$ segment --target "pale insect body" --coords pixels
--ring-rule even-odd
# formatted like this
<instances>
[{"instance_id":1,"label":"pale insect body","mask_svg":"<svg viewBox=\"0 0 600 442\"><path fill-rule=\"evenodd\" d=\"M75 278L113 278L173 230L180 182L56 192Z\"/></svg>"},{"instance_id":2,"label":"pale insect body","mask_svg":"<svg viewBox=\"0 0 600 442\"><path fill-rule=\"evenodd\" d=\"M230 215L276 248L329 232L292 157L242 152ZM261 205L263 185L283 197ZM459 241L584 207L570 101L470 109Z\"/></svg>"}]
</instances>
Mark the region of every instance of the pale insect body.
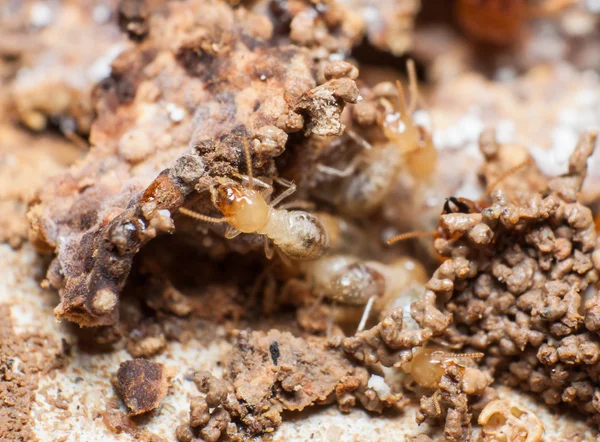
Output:
<instances>
[{"instance_id":1,"label":"pale insect body","mask_svg":"<svg viewBox=\"0 0 600 442\"><path fill-rule=\"evenodd\" d=\"M382 83L376 87L374 91L386 109L385 119L379 123L387 140L371 146L368 142L352 131L347 134L365 149L354 158L344 171L321 165L317 166L321 172L340 177L352 177L345 181L335 203L349 215L357 215L376 209L388 195L399 172L405 164L414 176L420 179L428 177L432 174L436 163L437 155L430 134L421 126L415 123L412 116L419 100L414 63L409 60L408 67L410 80L411 100L407 106L402 86L399 81L395 87L390 83Z\"/></svg>"},{"instance_id":2,"label":"pale insect body","mask_svg":"<svg viewBox=\"0 0 600 442\"><path fill-rule=\"evenodd\" d=\"M327 256L318 260L303 264L302 269L315 294L336 303L353 306L364 306L363 313L358 327L358 331L363 330L372 310L381 312L389 310L392 304L398 302L398 297L405 295L407 289L413 282L420 283L424 281L426 273L420 264L408 258L401 258L388 265L379 262L362 260L353 256L341 254Z\"/></svg>"},{"instance_id":3,"label":"pale insect body","mask_svg":"<svg viewBox=\"0 0 600 442\"><path fill-rule=\"evenodd\" d=\"M413 379L420 387L428 389L435 389L439 387L441 381L445 371L450 365L461 365L461 359L478 359L483 357L484 353L459 353L457 354L445 351L438 348L428 348L422 347L415 350L414 351L412 360L403 366L404 371L411 374Z\"/></svg>"},{"instance_id":4,"label":"pale insect body","mask_svg":"<svg viewBox=\"0 0 600 442\"><path fill-rule=\"evenodd\" d=\"M181 213L204 222L215 223L228 223L229 227L225 237L232 239L240 233L255 233L265 236L265 251L269 259L272 255L270 240L286 256L295 260L309 260L316 259L324 255L329 248L330 243L328 234L319 220L313 215L307 212L299 210L289 210L274 207L295 191L295 185L281 180L277 181L288 186L287 190L268 204L267 200L272 190L271 186L254 179L252 175L250 157L246 141L244 145L248 170L248 187L230 179L222 178L216 178L216 184L210 187L213 205L223 214L223 218L216 218L200 214L185 208L179 208ZM254 188L254 180L260 183L266 189L261 192Z\"/></svg>"},{"instance_id":5,"label":"pale insect body","mask_svg":"<svg viewBox=\"0 0 600 442\"><path fill-rule=\"evenodd\" d=\"M389 143L379 145L365 152L362 158L362 165L353 177L345 183L337 203L349 214L358 214L371 211L380 206L392 185L402 163L402 155L394 144Z\"/></svg>"}]
</instances>

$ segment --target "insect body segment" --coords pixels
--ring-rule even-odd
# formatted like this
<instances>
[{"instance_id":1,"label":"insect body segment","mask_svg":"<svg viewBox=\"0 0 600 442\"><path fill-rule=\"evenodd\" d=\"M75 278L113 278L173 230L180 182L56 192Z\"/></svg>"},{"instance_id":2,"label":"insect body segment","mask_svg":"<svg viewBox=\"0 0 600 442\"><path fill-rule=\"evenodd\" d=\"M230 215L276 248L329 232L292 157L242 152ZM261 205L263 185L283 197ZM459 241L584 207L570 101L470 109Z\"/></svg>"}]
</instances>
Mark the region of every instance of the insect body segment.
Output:
<instances>
[{"instance_id":1,"label":"insect body segment","mask_svg":"<svg viewBox=\"0 0 600 442\"><path fill-rule=\"evenodd\" d=\"M348 136L363 147L363 151L354 158L348 167L343 170L337 170L327 166L320 165L319 170L325 173L339 177L350 177L343 183L336 205L349 215L361 215L377 208L388 195L402 167L406 166L413 176L419 179L429 178L433 172L436 165L437 154L430 135L427 130L414 121L413 114L420 99L418 93L416 74L414 63L409 61L408 66L411 94L410 103L406 103L403 87L399 81L395 86L390 83L381 83L374 88L375 97L384 111L378 121L382 134L381 139L374 146L352 131L348 132Z\"/></svg>"},{"instance_id":2,"label":"insect body segment","mask_svg":"<svg viewBox=\"0 0 600 442\"><path fill-rule=\"evenodd\" d=\"M269 219L269 213L271 209L262 195L254 189L246 189L236 183L220 186L217 190L217 194L216 203L219 209L227 219L229 225L243 233L251 233L256 232L265 227Z\"/></svg>"},{"instance_id":3,"label":"insect body segment","mask_svg":"<svg viewBox=\"0 0 600 442\"><path fill-rule=\"evenodd\" d=\"M330 245L329 235L317 217L307 212L299 210L289 210L274 207L295 191L295 184L279 179L278 182L289 187L270 203L266 200L271 196L272 186L253 178L251 168L247 144L245 144L246 159L248 166L248 187L228 178L216 178L214 184L210 188L211 196L213 205L223 214L223 218L216 218L200 214L186 208L178 209L182 214L208 223L227 223L229 227L225 237L231 239L242 233L257 233L265 236L265 251L269 259L272 255L272 250L269 246L271 240L285 256L295 260L310 260L319 258L329 249ZM259 191L254 188L255 181L261 184L265 189Z\"/></svg>"},{"instance_id":4,"label":"insect body segment","mask_svg":"<svg viewBox=\"0 0 600 442\"><path fill-rule=\"evenodd\" d=\"M301 265L314 293L335 303L358 306L365 306L361 320L358 327L359 331L363 329L368 319L372 309L379 311L387 311L391 306L399 303L403 305L412 302L412 296L407 302L403 302L397 298L404 296L405 289L415 282L419 284L424 282L426 273L422 266L414 260L407 258L401 258L389 264L385 264L375 261L367 261L348 255L338 254L329 256Z\"/></svg>"},{"instance_id":5,"label":"insect body segment","mask_svg":"<svg viewBox=\"0 0 600 442\"><path fill-rule=\"evenodd\" d=\"M419 348L413 355L413 359L404 367L405 371L409 372L416 383L421 387L431 389L438 388L446 369L450 365L459 365L460 359L478 359L483 357L484 353L465 353L455 354L438 349L432 348Z\"/></svg>"}]
</instances>

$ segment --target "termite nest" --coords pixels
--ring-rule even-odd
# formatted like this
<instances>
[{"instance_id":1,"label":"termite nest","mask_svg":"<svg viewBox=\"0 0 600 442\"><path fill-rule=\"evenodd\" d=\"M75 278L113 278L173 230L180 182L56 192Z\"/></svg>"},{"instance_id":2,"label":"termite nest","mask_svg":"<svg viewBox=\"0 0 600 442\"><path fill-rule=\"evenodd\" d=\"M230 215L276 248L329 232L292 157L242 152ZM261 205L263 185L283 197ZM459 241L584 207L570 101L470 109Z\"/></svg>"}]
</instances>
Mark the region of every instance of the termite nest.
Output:
<instances>
[{"instance_id":1,"label":"termite nest","mask_svg":"<svg viewBox=\"0 0 600 442\"><path fill-rule=\"evenodd\" d=\"M177 417L176 438L181 441L259 440L275 433L287 417L316 406L330 405L347 414L357 408L391 416L415 406L415 420L424 433L414 439L539 441L545 428L532 410L497 393L500 384L535 394L548 406L565 405L595 424L599 423L600 318L598 230L600 216L579 200L597 135L585 131L570 158L565 175L546 177L527 148L499 141L508 138L502 120L489 127L466 118L469 139L455 151L441 145L447 132L436 130L435 88L444 78L425 47L406 52L418 34L413 31L418 10L433 15L440 6L407 0L393 2L315 1L229 2L217 0L149 1L114 1L85 37L50 57L31 35L37 27L43 42L69 25L63 14L90 16L89 8L72 4L55 11L56 28L47 23L19 23L36 7L28 2L11 4L23 46L0 45L0 81L10 86L10 97L0 96L0 115L10 119L11 133L0 145L35 144L40 152L65 149L65 159L23 167L25 155L0 166L9 179L2 179L2 239L19 248L27 237L38 252L52 257L41 285L59 292L54 316L78 325L77 341L100 352L121 350L133 358L115 367L114 387L122 400L123 420L108 410L103 419L111 431L120 432L131 415L159 416L173 373L153 358L169 359L171 343L222 344L218 365L193 367L183 380L196 383L185 418ZM467 50L459 55L475 65L475 53L490 51L484 62L502 62L500 55L525 54L533 21L554 17L573 6L571 0L457 0L444 5L454 14L445 18ZM90 40L117 47L103 76L97 77L85 67L103 68L90 52L69 64ZM365 53L376 50L394 54L388 73L373 66ZM32 77L57 59L61 69L43 81L27 82ZM33 175L30 186L9 189L11 180L28 180ZM72 82L65 71L79 72L81 81ZM471 165L466 150L481 162Z\"/></svg>"}]
</instances>

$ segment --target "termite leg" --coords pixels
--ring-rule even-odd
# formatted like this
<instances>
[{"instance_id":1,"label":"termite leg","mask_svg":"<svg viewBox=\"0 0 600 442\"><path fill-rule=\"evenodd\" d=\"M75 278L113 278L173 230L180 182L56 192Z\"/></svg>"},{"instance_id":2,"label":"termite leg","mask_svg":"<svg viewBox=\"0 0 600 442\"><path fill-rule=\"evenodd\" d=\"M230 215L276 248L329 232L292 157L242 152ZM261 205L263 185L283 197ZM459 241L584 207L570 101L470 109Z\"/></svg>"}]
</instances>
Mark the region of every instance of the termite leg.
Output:
<instances>
[{"instance_id":1,"label":"termite leg","mask_svg":"<svg viewBox=\"0 0 600 442\"><path fill-rule=\"evenodd\" d=\"M338 169L320 164L317 165L317 169L322 173L333 176L344 178L352 175L362 160L362 158L360 155L356 155L344 169ZM365 150L371 150L372 146L369 142L353 130L347 130L346 135Z\"/></svg>"},{"instance_id":2,"label":"termite leg","mask_svg":"<svg viewBox=\"0 0 600 442\"><path fill-rule=\"evenodd\" d=\"M291 261L284 253L280 251L280 249L275 246L274 247L274 248L278 255L280 259L286 267L291 268L293 267L293 265Z\"/></svg>"},{"instance_id":3,"label":"termite leg","mask_svg":"<svg viewBox=\"0 0 600 442\"><path fill-rule=\"evenodd\" d=\"M272 190L272 186L269 184L255 177L250 177L247 175L241 174L238 172L233 172L232 174L238 178L242 179L241 180L249 183L251 179L256 184L263 188Z\"/></svg>"},{"instance_id":4,"label":"termite leg","mask_svg":"<svg viewBox=\"0 0 600 442\"><path fill-rule=\"evenodd\" d=\"M251 156L249 148L248 140L244 137L243 143L245 158L249 184L250 189L253 189L254 185L253 173L252 168Z\"/></svg>"},{"instance_id":5,"label":"termite leg","mask_svg":"<svg viewBox=\"0 0 600 442\"><path fill-rule=\"evenodd\" d=\"M346 168L342 170L320 164L317 165L317 170L322 173L332 176L334 176L342 178L350 176L354 172L356 167L351 164L346 167Z\"/></svg>"},{"instance_id":6,"label":"termite leg","mask_svg":"<svg viewBox=\"0 0 600 442\"><path fill-rule=\"evenodd\" d=\"M359 145L366 150L370 150L372 149L372 145L363 137L354 131L350 129L346 133L348 136L350 138Z\"/></svg>"},{"instance_id":7,"label":"termite leg","mask_svg":"<svg viewBox=\"0 0 600 442\"><path fill-rule=\"evenodd\" d=\"M273 180L277 183L283 186L288 188L293 187L295 187L295 185L293 182L280 177L274 177Z\"/></svg>"},{"instance_id":8,"label":"termite leg","mask_svg":"<svg viewBox=\"0 0 600 442\"><path fill-rule=\"evenodd\" d=\"M268 237L264 236L264 249L265 255L268 260L272 259L274 253L273 246L270 241Z\"/></svg>"},{"instance_id":9,"label":"termite leg","mask_svg":"<svg viewBox=\"0 0 600 442\"><path fill-rule=\"evenodd\" d=\"M352 161L342 170L320 164L317 165L317 170L320 172L325 174L342 178L347 177L352 175L356 169L362 158L358 155L352 159Z\"/></svg>"},{"instance_id":10,"label":"termite leg","mask_svg":"<svg viewBox=\"0 0 600 442\"><path fill-rule=\"evenodd\" d=\"M238 230L230 226L228 226L225 233L225 238L228 239L233 239L237 237L241 232Z\"/></svg>"},{"instance_id":11,"label":"termite leg","mask_svg":"<svg viewBox=\"0 0 600 442\"><path fill-rule=\"evenodd\" d=\"M365 327L367 321L370 315L374 301L375 301L375 296L371 296L368 300L366 304L360 321L357 329L357 333L363 331Z\"/></svg>"},{"instance_id":12,"label":"termite leg","mask_svg":"<svg viewBox=\"0 0 600 442\"><path fill-rule=\"evenodd\" d=\"M289 183L288 189L287 189L279 195L272 201L270 205L273 207L291 195L296 191L296 186L294 183L288 182L286 183Z\"/></svg>"},{"instance_id":13,"label":"termite leg","mask_svg":"<svg viewBox=\"0 0 600 442\"><path fill-rule=\"evenodd\" d=\"M486 189L484 193L481 197L479 201L479 205L494 191L499 184L513 174L517 172L526 166L534 164L534 159L531 157L517 165L510 168L505 171L493 182L487 185Z\"/></svg>"}]
</instances>

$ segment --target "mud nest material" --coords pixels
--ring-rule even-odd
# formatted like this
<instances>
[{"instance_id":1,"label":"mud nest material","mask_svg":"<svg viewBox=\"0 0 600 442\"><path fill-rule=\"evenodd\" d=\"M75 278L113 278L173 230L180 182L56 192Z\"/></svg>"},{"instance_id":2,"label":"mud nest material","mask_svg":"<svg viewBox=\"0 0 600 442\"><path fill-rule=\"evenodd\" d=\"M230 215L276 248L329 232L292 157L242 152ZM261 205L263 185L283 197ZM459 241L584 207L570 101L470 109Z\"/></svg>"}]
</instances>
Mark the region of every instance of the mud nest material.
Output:
<instances>
[{"instance_id":1,"label":"mud nest material","mask_svg":"<svg viewBox=\"0 0 600 442\"><path fill-rule=\"evenodd\" d=\"M596 237L591 210L576 201L586 172L586 162L593 151L597 134L590 133L583 136L570 159L568 174L551 180L543 193L517 192L511 195L495 190L490 206L472 213L453 213L442 215L440 221L444 234L435 241L436 251L446 259L426 285L427 290L423 299L413 304L412 315L422 328L415 334L431 333L432 339L441 340L447 347L459 350L473 350L485 353L485 369L499 381L539 394L547 404L567 403L597 421L599 396L597 372L599 367L599 297L593 284L597 282L600 263L595 249ZM346 349L357 355L357 349L370 348L377 354L387 354L391 346L368 340L368 331L346 341ZM429 314L421 315L423 302L428 299ZM385 331L385 323L376 326Z\"/></svg>"},{"instance_id":2,"label":"mud nest material","mask_svg":"<svg viewBox=\"0 0 600 442\"><path fill-rule=\"evenodd\" d=\"M216 441L223 437L227 440L245 440L249 437L272 432L281 425L283 411L299 412L310 406L322 404L337 403L340 410L349 411L358 402L368 410L380 412L388 408L400 408L406 404L401 394L392 392L382 378L377 387L373 385L365 368L358 366L343 355L339 348L324 338L314 337L300 338L275 329L267 332L239 332L230 355L224 380L218 379L208 372L197 373L194 379L199 389L204 395L191 399L189 425L181 425L177 430L179 441L189 441L198 434L208 441Z\"/></svg>"},{"instance_id":3,"label":"mud nest material","mask_svg":"<svg viewBox=\"0 0 600 442\"><path fill-rule=\"evenodd\" d=\"M118 297L131 267L132 259L141 246L160 232L171 232L174 227L171 215L188 200L200 178L208 182L214 177L226 177L235 172L245 172L242 149L244 140L250 140L254 170L267 182L275 173L273 158L284 151L288 133L303 130L321 135L338 135L344 127L338 120L344 104L358 99L358 89L350 78L334 78L317 87L316 73L307 49L286 44L278 45L271 42L272 26L266 18L241 9L233 10L225 3L195 0L183 3L170 3L149 16L149 35L135 49L125 52L114 62L111 76L97 87L95 103L98 115L91 134L92 149L85 159L49 182L29 212L32 240L40 250L54 250L57 255L48 273L48 281L60 291L61 302L56 311L57 316L88 326L115 324L117 317ZM228 247L248 250L252 248L242 238L228 243Z\"/></svg>"}]
</instances>

